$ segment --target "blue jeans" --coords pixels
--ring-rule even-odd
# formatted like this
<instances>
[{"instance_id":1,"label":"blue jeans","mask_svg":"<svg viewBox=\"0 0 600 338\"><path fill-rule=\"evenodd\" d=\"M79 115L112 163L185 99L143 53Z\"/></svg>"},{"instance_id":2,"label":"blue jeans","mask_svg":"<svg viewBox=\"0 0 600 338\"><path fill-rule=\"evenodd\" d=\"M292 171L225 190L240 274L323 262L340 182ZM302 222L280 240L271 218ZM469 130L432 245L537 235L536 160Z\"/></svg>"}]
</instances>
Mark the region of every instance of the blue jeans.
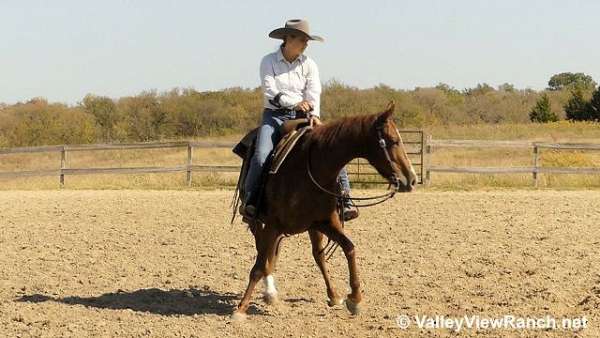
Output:
<instances>
[{"instance_id":1,"label":"blue jeans","mask_svg":"<svg viewBox=\"0 0 600 338\"><path fill-rule=\"evenodd\" d=\"M345 167L341 169L341 170L338 177L338 182L340 183L342 190L342 192L350 193L350 183L347 171Z\"/></svg>"},{"instance_id":2,"label":"blue jeans","mask_svg":"<svg viewBox=\"0 0 600 338\"><path fill-rule=\"evenodd\" d=\"M291 111L287 112L279 111L275 111L264 109L262 120L258 133L255 145L255 151L250 163L249 169L245 183L245 202L255 198L259 188L259 180L262 173L264 165L268 157L282 137L279 130L284 121L291 120L296 118L296 112ZM342 189L350 192L350 184L346 170L343 168L340 172L338 179L342 185Z\"/></svg>"}]
</instances>

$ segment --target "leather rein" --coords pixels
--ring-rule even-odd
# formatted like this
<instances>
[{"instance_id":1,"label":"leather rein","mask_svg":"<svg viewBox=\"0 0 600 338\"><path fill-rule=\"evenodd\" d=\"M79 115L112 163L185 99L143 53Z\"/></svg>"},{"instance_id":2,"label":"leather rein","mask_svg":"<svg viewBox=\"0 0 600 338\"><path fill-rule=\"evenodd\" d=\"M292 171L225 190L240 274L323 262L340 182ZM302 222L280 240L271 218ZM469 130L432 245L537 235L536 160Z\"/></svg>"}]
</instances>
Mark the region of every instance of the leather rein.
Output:
<instances>
[{"instance_id":1,"label":"leather rein","mask_svg":"<svg viewBox=\"0 0 600 338\"><path fill-rule=\"evenodd\" d=\"M393 169L395 165L391 159L391 157L387 149L387 145L385 140L383 137L383 126L381 127L377 127L378 143L384 154L389 165L392 170L392 174L389 178L392 183L388 186L388 190L394 184L394 189L387 193L370 197L352 197L348 195L340 194L329 190L325 188L317 182L312 173L311 166L311 154L312 142L309 148L307 162L307 172L313 184L325 193L334 197L343 202L347 200L351 201L356 207L367 207L376 205L384 202L394 197L400 188L400 182ZM377 200L381 199L380 201L358 205L353 203L355 201L362 201ZM392 145L398 145L400 141L395 141Z\"/></svg>"}]
</instances>

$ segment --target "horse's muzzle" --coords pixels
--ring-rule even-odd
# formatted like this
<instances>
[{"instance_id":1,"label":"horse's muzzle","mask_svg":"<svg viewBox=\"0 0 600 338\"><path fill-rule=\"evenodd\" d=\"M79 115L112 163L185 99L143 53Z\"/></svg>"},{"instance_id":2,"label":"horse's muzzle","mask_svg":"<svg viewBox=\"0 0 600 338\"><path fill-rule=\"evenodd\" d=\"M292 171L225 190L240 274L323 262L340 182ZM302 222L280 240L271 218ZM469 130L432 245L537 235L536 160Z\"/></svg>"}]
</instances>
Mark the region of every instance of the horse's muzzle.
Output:
<instances>
[{"instance_id":1,"label":"horse's muzzle","mask_svg":"<svg viewBox=\"0 0 600 338\"><path fill-rule=\"evenodd\" d=\"M403 180L399 179L398 178L395 174L390 177L390 184L394 185L397 192L409 192L413 191L417 183L417 178L415 177L417 176L412 173L410 173L408 177L403 177L404 179Z\"/></svg>"}]
</instances>

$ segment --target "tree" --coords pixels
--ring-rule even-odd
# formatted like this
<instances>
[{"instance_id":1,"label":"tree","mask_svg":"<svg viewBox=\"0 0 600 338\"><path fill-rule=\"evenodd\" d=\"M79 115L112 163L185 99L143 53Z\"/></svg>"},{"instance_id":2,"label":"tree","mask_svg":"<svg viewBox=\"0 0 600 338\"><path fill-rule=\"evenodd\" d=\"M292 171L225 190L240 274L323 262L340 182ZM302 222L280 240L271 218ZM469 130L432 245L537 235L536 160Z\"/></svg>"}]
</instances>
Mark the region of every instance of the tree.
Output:
<instances>
[{"instance_id":1,"label":"tree","mask_svg":"<svg viewBox=\"0 0 600 338\"><path fill-rule=\"evenodd\" d=\"M444 92L446 95L451 96L457 96L461 95L460 91L449 85L444 83L439 83L435 88Z\"/></svg>"},{"instance_id":2,"label":"tree","mask_svg":"<svg viewBox=\"0 0 600 338\"><path fill-rule=\"evenodd\" d=\"M589 109L593 119L597 121L600 121L600 87L598 87L594 92L592 96L591 100L589 103Z\"/></svg>"},{"instance_id":3,"label":"tree","mask_svg":"<svg viewBox=\"0 0 600 338\"><path fill-rule=\"evenodd\" d=\"M7 146L27 146L44 145L89 143L95 140L96 134L93 116L84 112L78 107L69 107L65 104L55 103L50 104L44 99L36 98L23 103L18 103L8 108L2 115L2 123L0 123L0 142Z\"/></svg>"},{"instance_id":4,"label":"tree","mask_svg":"<svg viewBox=\"0 0 600 338\"><path fill-rule=\"evenodd\" d=\"M96 122L100 128L103 138L107 141L112 141L114 138L114 128L119 121L120 117L117 111L116 106L112 99L105 97L89 94L84 97L82 104L84 111L94 116Z\"/></svg>"},{"instance_id":5,"label":"tree","mask_svg":"<svg viewBox=\"0 0 600 338\"><path fill-rule=\"evenodd\" d=\"M565 72L553 75L548 82L549 90L555 90L569 89L573 90L576 89L587 90L592 89L596 86L596 82L592 78L592 77L583 73L576 73Z\"/></svg>"},{"instance_id":6,"label":"tree","mask_svg":"<svg viewBox=\"0 0 600 338\"><path fill-rule=\"evenodd\" d=\"M475 88L471 88L465 89L463 91L465 95L471 95L475 96L480 95L484 95L490 92L494 92L495 90L493 87L486 83L479 83Z\"/></svg>"},{"instance_id":7,"label":"tree","mask_svg":"<svg viewBox=\"0 0 600 338\"><path fill-rule=\"evenodd\" d=\"M536 104L529 114L530 119L532 122L543 123L552 122L556 122L558 119L557 115L553 112L551 110L550 106L550 102L547 94L543 94L541 98L536 102Z\"/></svg>"},{"instance_id":8,"label":"tree","mask_svg":"<svg viewBox=\"0 0 600 338\"><path fill-rule=\"evenodd\" d=\"M516 90L513 84L507 83L505 83L498 86L498 90L501 91L512 93L516 91Z\"/></svg>"},{"instance_id":9,"label":"tree","mask_svg":"<svg viewBox=\"0 0 600 338\"><path fill-rule=\"evenodd\" d=\"M572 96L564 107L565 112L568 120L579 121L588 120L592 119L589 109L590 109L590 104L584 99L582 90L578 88L572 91Z\"/></svg>"},{"instance_id":10,"label":"tree","mask_svg":"<svg viewBox=\"0 0 600 338\"><path fill-rule=\"evenodd\" d=\"M168 115L161 105L156 92L143 92L136 96L121 98L118 102L118 109L123 113L128 136L132 140L145 142L160 139L166 136L171 136L170 127L172 124Z\"/></svg>"}]
</instances>

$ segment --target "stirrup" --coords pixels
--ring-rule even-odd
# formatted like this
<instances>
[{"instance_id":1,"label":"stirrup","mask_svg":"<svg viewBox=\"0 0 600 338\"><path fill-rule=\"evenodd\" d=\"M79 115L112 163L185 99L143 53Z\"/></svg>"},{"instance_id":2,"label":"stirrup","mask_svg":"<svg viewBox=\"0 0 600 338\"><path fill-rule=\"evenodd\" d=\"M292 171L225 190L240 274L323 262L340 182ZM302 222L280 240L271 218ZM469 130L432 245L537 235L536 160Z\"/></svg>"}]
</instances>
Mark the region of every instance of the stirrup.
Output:
<instances>
[{"instance_id":1,"label":"stirrup","mask_svg":"<svg viewBox=\"0 0 600 338\"><path fill-rule=\"evenodd\" d=\"M257 210L255 206L253 205L246 205L244 208L244 212L245 216L247 216L251 218L256 218Z\"/></svg>"},{"instance_id":2,"label":"stirrup","mask_svg":"<svg viewBox=\"0 0 600 338\"><path fill-rule=\"evenodd\" d=\"M240 204L239 210L238 210L240 214L241 215L245 218L252 219L256 218L256 207L252 205L250 205L242 204L241 206Z\"/></svg>"},{"instance_id":3,"label":"stirrup","mask_svg":"<svg viewBox=\"0 0 600 338\"><path fill-rule=\"evenodd\" d=\"M359 211L355 208L353 208L349 206L344 206L343 209L343 213L344 221L350 221L359 217Z\"/></svg>"}]
</instances>

